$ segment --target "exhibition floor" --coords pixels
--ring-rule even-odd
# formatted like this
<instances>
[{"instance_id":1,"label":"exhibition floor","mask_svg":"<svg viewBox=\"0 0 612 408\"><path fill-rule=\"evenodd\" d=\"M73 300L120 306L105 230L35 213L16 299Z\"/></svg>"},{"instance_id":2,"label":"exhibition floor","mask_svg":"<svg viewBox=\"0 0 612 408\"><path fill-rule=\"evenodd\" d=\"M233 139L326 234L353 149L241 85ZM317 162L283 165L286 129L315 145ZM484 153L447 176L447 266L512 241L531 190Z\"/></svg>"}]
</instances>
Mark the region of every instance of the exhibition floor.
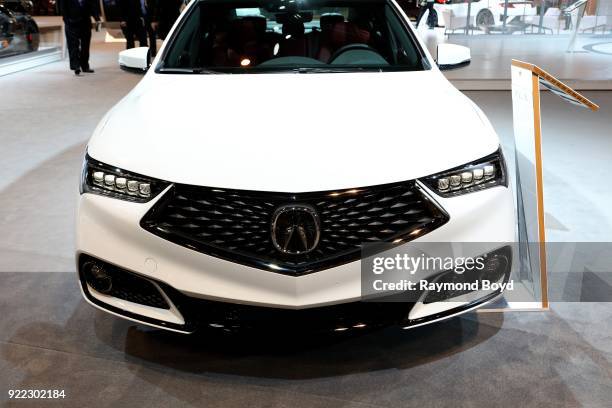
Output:
<instances>
[{"instance_id":1,"label":"exhibition floor","mask_svg":"<svg viewBox=\"0 0 612 408\"><path fill-rule=\"evenodd\" d=\"M607 303L554 303L548 312L472 313L449 321L407 331L392 327L359 336L304 338L277 336L270 338L234 337L188 337L147 329L94 310L81 297L74 274L73 245L73 222L80 167L86 141L102 115L137 83L141 76L120 71L115 61L121 44L95 43L91 62L97 73L74 78L65 61L0 78L0 88L5 96L0 104L1 141L3 156L0 178L0 401L8 406L40 406L40 401L7 401L7 389L66 389L65 401L44 401L48 405L93 406L296 406L373 406L464 406L549 406L553 396L557 406L608 406L612 389L612 310ZM585 93L603 107L596 115L566 104L546 91L542 97L548 234L553 241L612 241L611 191L607 182L610 172L612 92L599 91ZM486 111L506 146L512 147L510 92L483 91L467 93ZM542 66L555 74L555 67Z\"/></svg>"},{"instance_id":2,"label":"exhibition floor","mask_svg":"<svg viewBox=\"0 0 612 408\"><path fill-rule=\"evenodd\" d=\"M442 43L452 43L469 47L472 55L472 62L468 67L447 72L447 77L462 89L477 90L501 89L505 90L510 89L510 67L512 58L539 65L575 88L585 90L612 89L612 63L612 34L581 34L577 37L573 52L567 52L572 37L568 34L554 35L539 35L535 34L517 35L503 35L499 34L485 35L444 35L444 28L428 30L424 23L418 30L432 55L436 55L436 45Z\"/></svg>"},{"instance_id":3,"label":"exhibition floor","mask_svg":"<svg viewBox=\"0 0 612 408\"><path fill-rule=\"evenodd\" d=\"M188 337L145 329L94 310L82 300L73 275L66 273L1 274L3 318L0 322L0 383L1 389L64 388L71 406L176 407L260 407L269 406L306 407L403 407L458 406L485 407L495 406L532 407L549 406L553 395L557 406L607 407L612 393L612 343L610 339L612 312L607 304L579 304L557 305L549 312L480 313L409 331L392 328L350 338L286 338L275 336L265 339ZM9 406L23 406L22 401Z\"/></svg>"}]
</instances>

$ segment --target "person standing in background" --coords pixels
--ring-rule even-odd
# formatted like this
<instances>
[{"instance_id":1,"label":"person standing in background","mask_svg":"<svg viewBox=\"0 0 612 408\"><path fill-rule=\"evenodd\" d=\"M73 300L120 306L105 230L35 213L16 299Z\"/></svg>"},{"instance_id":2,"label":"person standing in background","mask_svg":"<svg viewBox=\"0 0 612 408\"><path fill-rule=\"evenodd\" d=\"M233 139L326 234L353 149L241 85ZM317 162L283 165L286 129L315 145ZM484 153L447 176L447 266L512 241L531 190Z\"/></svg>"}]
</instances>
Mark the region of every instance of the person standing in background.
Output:
<instances>
[{"instance_id":1,"label":"person standing in background","mask_svg":"<svg viewBox=\"0 0 612 408\"><path fill-rule=\"evenodd\" d=\"M151 58L155 57L157 50L157 17L155 12L156 8L156 0L140 0L141 6L141 10L143 14L143 21L146 33L148 37L149 43L149 47Z\"/></svg>"},{"instance_id":2,"label":"person standing in background","mask_svg":"<svg viewBox=\"0 0 612 408\"><path fill-rule=\"evenodd\" d=\"M126 39L126 49L135 48L135 37L138 41L140 47L144 47L148 46L147 41L147 31L145 27L145 22L144 17L146 13L146 7L142 4L145 0L118 0L118 4L121 11L121 18L120 25L123 33Z\"/></svg>"},{"instance_id":3,"label":"person standing in background","mask_svg":"<svg viewBox=\"0 0 612 408\"><path fill-rule=\"evenodd\" d=\"M165 39L181 12L181 8L184 4L183 0L156 0L154 29L155 27L157 34L161 39Z\"/></svg>"},{"instance_id":4,"label":"person standing in background","mask_svg":"<svg viewBox=\"0 0 612 408\"><path fill-rule=\"evenodd\" d=\"M89 62L91 35L91 18L93 17L96 22L96 31L99 31L100 23L100 14L97 0L60 0L58 4L65 26L65 31L70 63L70 68L78 77L82 72L91 73L95 71L89 67Z\"/></svg>"},{"instance_id":5,"label":"person standing in background","mask_svg":"<svg viewBox=\"0 0 612 408\"><path fill-rule=\"evenodd\" d=\"M434 28L433 24L430 22L433 20L432 17L434 10L434 8L435 0L425 0L420 3L420 8L416 23L416 28L418 28L420 22L426 11L429 11L428 16L428 20L427 22L430 29Z\"/></svg>"}]
</instances>

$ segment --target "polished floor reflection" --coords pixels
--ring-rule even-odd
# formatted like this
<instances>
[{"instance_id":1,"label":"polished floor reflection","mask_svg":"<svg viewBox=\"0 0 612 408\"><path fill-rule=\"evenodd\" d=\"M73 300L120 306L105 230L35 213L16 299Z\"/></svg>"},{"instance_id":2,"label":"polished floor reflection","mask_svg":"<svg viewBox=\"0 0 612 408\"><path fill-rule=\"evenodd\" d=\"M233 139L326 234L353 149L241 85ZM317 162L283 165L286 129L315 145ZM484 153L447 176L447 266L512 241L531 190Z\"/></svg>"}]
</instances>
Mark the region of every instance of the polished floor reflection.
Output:
<instances>
[{"instance_id":1,"label":"polished floor reflection","mask_svg":"<svg viewBox=\"0 0 612 408\"><path fill-rule=\"evenodd\" d=\"M473 62L466 68L446 72L446 76L452 81L465 89L510 89L502 85L509 84L511 59L517 59L538 65L552 74L574 86L580 86L584 89L612 89L612 34L588 33L578 35L572 52L567 51L571 40L571 35L478 35L474 36L458 35L445 36L443 27L428 31L424 24L418 31L432 55L436 56L436 46L440 43L452 43L470 47ZM482 80L489 81L484 84Z\"/></svg>"}]
</instances>

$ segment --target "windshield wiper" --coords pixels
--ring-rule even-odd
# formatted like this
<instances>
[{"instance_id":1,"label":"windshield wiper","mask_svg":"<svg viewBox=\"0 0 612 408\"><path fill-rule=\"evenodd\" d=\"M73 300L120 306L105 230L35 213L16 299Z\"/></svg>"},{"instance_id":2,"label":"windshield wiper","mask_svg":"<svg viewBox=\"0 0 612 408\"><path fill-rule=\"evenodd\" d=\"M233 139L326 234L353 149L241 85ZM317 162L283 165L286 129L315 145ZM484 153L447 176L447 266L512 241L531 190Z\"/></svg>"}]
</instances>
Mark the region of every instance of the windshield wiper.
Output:
<instances>
[{"instance_id":1,"label":"windshield wiper","mask_svg":"<svg viewBox=\"0 0 612 408\"><path fill-rule=\"evenodd\" d=\"M160 68L158 71L162 73L166 73L187 74L220 74L220 72L209 70L202 68Z\"/></svg>"},{"instance_id":2,"label":"windshield wiper","mask_svg":"<svg viewBox=\"0 0 612 408\"><path fill-rule=\"evenodd\" d=\"M282 68L273 68L271 67L261 68L256 67L248 73L250 73L314 73L349 73L369 71L370 72L381 72L383 69L376 67L352 67L348 68L334 67L312 67ZM203 68L181 68L162 67L157 70L161 73L182 74L223 74L223 71L216 71ZM236 70L236 72L247 72L243 70ZM226 73L232 73L231 71Z\"/></svg>"},{"instance_id":3,"label":"windshield wiper","mask_svg":"<svg viewBox=\"0 0 612 408\"><path fill-rule=\"evenodd\" d=\"M301 73L347 73L369 71L377 72L381 70L380 68L353 67L349 68L345 68L317 67L300 67L302 68L297 68L290 70L286 70L290 72Z\"/></svg>"}]
</instances>

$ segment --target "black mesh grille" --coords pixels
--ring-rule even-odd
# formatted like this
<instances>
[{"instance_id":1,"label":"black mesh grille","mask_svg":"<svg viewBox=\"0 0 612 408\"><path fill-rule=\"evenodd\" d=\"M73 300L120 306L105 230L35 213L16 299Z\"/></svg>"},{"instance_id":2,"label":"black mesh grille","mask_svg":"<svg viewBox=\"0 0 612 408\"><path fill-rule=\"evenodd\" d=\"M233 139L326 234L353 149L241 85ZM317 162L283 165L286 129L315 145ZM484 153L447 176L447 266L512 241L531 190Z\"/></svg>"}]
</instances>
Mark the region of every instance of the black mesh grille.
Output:
<instances>
[{"instance_id":1,"label":"black mesh grille","mask_svg":"<svg viewBox=\"0 0 612 408\"><path fill-rule=\"evenodd\" d=\"M248 331L258 331L280 333L299 333L356 330L405 323L413 303L393 301L379 302L354 302L295 310L249 305L244 305L189 297L178 291L162 283L161 286L184 317L191 330L196 331L210 328L233 332Z\"/></svg>"},{"instance_id":2,"label":"black mesh grille","mask_svg":"<svg viewBox=\"0 0 612 408\"><path fill-rule=\"evenodd\" d=\"M126 272L122 273L113 273L113 286L111 291L108 295L135 303L158 308L169 309L170 307L163 297L151 282Z\"/></svg>"},{"instance_id":3,"label":"black mesh grille","mask_svg":"<svg viewBox=\"0 0 612 408\"><path fill-rule=\"evenodd\" d=\"M301 193L269 193L175 185L144 218L141 224L148 231L178 244L224 259L276 272L299 275L316 271L359 259L362 243L404 241L413 239L443 224L448 220L448 216L411 181L402 183L333 192ZM316 248L308 254L289 255L279 252L271 242L271 224L274 211L279 207L288 204L304 204L315 208L320 217L321 228L320 241Z\"/></svg>"}]
</instances>

